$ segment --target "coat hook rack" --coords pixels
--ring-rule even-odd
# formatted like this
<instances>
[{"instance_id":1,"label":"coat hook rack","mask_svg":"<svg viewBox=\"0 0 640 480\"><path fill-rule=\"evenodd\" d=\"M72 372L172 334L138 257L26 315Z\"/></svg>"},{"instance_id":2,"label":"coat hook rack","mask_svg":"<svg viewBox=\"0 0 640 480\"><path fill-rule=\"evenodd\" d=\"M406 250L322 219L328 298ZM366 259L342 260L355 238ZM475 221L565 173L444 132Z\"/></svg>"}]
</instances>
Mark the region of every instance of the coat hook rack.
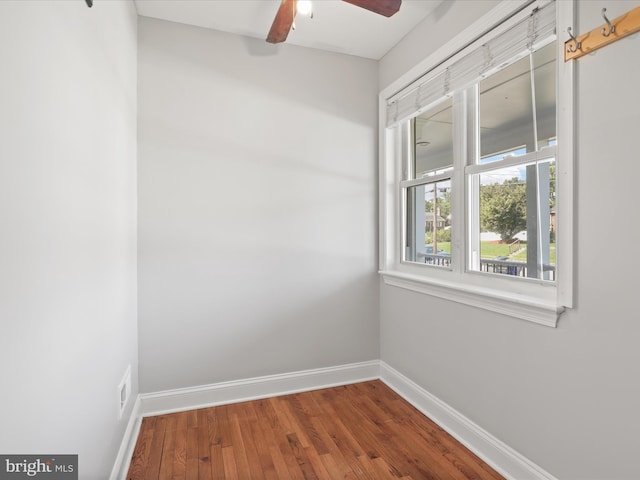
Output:
<instances>
[{"instance_id":1,"label":"coat hook rack","mask_svg":"<svg viewBox=\"0 0 640 480\"><path fill-rule=\"evenodd\" d=\"M565 43L565 62L585 55L627 36L640 31L640 6L610 21L606 15L606 8L603 8L601 14L606 23L586 33L575 37L571 31L571 27L566 28L570 38Z\"/></svg>"}]
</instances>

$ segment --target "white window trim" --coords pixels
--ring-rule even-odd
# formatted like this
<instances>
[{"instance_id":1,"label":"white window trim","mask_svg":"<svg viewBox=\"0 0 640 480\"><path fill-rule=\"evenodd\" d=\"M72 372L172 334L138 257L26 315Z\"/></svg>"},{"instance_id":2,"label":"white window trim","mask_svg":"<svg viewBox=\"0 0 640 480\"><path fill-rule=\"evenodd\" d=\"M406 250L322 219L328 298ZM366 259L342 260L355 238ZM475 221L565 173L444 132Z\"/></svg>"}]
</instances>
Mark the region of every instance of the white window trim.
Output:
<instances>
[{"instance_id":1,"label":"white window trim","mask_svg":"<svg viewBox=\"0 0 640 480\"><path fill-rule=\"evenodd\" d=\"M556 178L556 216L559 227L556 243L557 257L557 277L554 285L532 279L506 279L496 275L466 271L463 265L465 241L455 240L452 245L452 269L432 268L402 262L402 204L399 186L402 172L399 162L393 161L403 147L399 137L399 128L387 129L387 101L437 65L445 64L447 59L494 27L497 19L506 19L531 1L527 0L512 1L505 0L381 92L379 98L380 162L379 166L380 230L379 272L386 284L530 321L555 328L560 315L566 308L573 308L573 241L574 219L573 215L574 101L574 62L563 62L565 28L574 25L574 1L556 1L558 66L557 110L558 156ZM460 199L465 196L461 172L455 176L460 179L455 186ZM465 232L465 225L458 224L459 232Z\"/></svg>"}]
</instances>

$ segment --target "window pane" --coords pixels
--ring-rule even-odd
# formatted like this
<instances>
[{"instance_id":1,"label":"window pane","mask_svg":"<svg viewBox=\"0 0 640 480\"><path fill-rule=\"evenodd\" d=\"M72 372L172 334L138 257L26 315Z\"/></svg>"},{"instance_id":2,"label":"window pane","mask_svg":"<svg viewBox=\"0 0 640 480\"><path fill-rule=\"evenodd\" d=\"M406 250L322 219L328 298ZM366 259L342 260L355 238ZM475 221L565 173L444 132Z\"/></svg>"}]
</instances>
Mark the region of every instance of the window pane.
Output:
<instances>
[{"instance_id":1,"label":"window pane","mask_svg":"<svg viewBox=\"0 0 640 480\"><path fill-rule=\"evenodd\" d=\"M407 188L407 231L405 260L408 261L449 267L451 258L451 180L436 182Z\"/></svg>"},{"instance_id":2,"label":"window pane","mask_svg":"<svg viewBox=\"0 0 640 480\"><path fill-rule=\"evenodd\" d=\"M499 160L508 155L517 155L537 150L549 144L549 140L556 137L555 109L556 105L555 76L555 42L552 43L483 80L479 83L480 105L480 164Z\"/></svg>"},{"instance_id":3,"label":"window pane","mask_svg":"<svg viewBox=\"0 0 640 480\"><path fill-rule=\"evenodd\" d=\"M538 150L550 144L555 144L556 132L556 83L555 79L556 69L556 41L532 54L534 67L536 119L538 147Z\"/></svg>"},{"instance_id":4,"label":"window pane","mask_svg":"<svg viewBox=\"0 0 640 480\"><path fill-rule=\"evenodd\" d=\"M452 99L449 98L412 120L414 153L413 160L413 178L420 178L426 174L439 172L453 166L452 111Z\"/></svg>"},{"instance_id":5,"label":"window pane","mask_svg":"<svg viewBox=\"0 0 640 480\"><path fill-rule=\"evenodd\" d=\"M474 176L479 183L479 232L477 244L471 248L475 257L479 256L479 261L474 262L473 268L485 272L549 280L555 280L555 162L551 160L542 162L500 169Z\"/></svg>"}]
</instances>

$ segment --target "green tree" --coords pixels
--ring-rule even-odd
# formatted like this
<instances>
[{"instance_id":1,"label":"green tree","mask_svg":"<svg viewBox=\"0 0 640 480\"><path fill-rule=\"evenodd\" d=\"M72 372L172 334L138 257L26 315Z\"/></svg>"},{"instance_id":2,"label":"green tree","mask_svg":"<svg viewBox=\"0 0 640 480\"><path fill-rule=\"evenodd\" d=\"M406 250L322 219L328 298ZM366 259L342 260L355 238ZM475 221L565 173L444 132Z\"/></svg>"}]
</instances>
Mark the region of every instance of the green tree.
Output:
<instances>
[{"instance_id":1,"label":"green tree","mask_svg":"<svg viewBox=\"0 0 640 480\"><path fill-rule=\"evenodd\" d=\"M510 242L516 233L526 228L526 185L515 177L500 184L483 185L480 190L480 210L481 230L486 231L493 231L499 234L504 242Z\"/></svg>"}]
</instances>

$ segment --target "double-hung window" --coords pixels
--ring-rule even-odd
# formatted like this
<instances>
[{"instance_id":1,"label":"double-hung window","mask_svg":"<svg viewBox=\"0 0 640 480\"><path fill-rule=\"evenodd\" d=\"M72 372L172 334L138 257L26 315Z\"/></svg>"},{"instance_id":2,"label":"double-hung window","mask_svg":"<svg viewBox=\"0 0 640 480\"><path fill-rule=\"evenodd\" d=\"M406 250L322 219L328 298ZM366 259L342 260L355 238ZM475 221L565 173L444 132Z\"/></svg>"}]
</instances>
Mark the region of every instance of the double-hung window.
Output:
<instances>
[{"instance_id":1,"label":"double-hung window","mask_svg":"<svg viewBox=\"0 0 640 480\"><path fill-rule=\"evenodd\" d=\"M381 176L381 271L387 283L553 326L564 307L571 306L571 167L572 77L569 68L558 61L562 48L557 39L556 25L559 3L540 0L509 14L508 18L461 51L437 65L396 94L382 100L383 134Z\"/></svg>"}]
</instances>

